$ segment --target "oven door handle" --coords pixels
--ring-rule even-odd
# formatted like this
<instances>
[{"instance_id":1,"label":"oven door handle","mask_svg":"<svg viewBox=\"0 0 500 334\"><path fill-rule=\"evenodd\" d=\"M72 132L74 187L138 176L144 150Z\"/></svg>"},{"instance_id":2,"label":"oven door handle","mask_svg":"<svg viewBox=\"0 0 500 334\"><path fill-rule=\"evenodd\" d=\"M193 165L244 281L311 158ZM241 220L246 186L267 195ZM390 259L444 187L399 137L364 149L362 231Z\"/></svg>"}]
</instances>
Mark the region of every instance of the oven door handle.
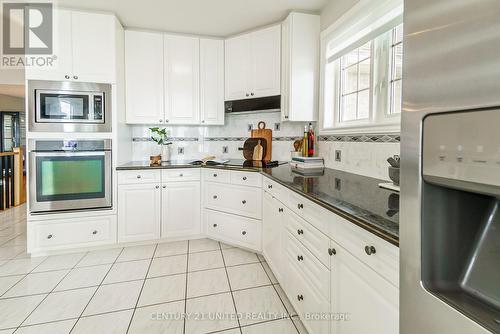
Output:
<instances>
[{"instance_id":1,"label":"oven door handle","mask_svg":"<svg viewBox=\"0 0 500 334\"><path fill-rule=\"evenodd\" d=\"M104 156L109 152L103 151L87 151L85 152L31 152L31 154L35 157L63 157L82 156Z\"/></svg>"}]
</instances>

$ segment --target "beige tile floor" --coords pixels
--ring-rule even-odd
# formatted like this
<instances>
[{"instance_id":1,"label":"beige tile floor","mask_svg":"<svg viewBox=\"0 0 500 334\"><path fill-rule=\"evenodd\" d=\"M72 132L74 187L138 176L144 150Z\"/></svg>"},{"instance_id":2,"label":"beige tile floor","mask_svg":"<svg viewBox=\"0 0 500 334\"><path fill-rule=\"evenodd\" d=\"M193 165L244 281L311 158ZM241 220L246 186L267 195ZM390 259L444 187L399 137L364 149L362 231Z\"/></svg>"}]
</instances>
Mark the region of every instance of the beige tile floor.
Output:
<instances>
[{"instance_id":1,"label":"beige tile floor","mask_svg":"<svg viewBox=\"0 0 500 334\"><path fill-rule=\"evenodd\" d=\"M23 206L0 213L0 334L17 333L57 334L76 333L106 334L135 333L181 333L270 334L307 333L266 263L261 256L208 239L195 240L129 247L32 258L26 252L26 212Z\"/></svg>"}]
</instances>

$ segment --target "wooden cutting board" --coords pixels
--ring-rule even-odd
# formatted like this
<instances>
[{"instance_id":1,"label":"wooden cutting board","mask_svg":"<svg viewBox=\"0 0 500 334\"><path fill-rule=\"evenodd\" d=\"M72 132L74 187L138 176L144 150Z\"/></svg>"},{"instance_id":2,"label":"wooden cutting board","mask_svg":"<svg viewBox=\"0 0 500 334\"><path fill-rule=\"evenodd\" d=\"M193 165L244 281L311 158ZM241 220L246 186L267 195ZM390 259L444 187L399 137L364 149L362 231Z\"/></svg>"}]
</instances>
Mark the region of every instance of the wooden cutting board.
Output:
<instances>
[{"instance_id":1,"label":"wooden cutting board","mask_svg":"<svg viewBox=\"0 0 500 334\"><path fill-rule=\"evenodd\" d=\"M243 155L246 161L247 160L254 160L254 155L255 147L259 144L259 140L262 147L263 154L265 157L267 147L267 143L265 139L259 138L250 138L245 141L243 148L239 149L243 151Z\"/></svg>"},{"instance_id":2,"label":"wooden cutting board","mask_svg":"<svg viewBox=\"0 0 500 334\"><path fill-rule=\"evenodd\" d=\"M254 138L261 138L265 139L266 145L266 147L263 160L267 161L271 161L272 159L272 130L270 129L266 129L266 123L262 121L261 120L258 124L258 129L251 130L251 137Z\"/></svg>"}]
</instances>

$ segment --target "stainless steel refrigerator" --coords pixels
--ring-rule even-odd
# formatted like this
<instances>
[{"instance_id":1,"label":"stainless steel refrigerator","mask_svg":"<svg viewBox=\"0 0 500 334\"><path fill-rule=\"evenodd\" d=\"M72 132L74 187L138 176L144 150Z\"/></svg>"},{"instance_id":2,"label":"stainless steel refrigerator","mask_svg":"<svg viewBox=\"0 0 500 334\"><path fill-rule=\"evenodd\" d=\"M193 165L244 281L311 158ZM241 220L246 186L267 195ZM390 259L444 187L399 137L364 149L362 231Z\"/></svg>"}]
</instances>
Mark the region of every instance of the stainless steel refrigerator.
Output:
<instances>
[{"instance_id":1,"label":"stainless steel refrigerator","mask_svg":"<svg viewBox=\"0 0 500 334\"><path fill-rule=\"evenodd\" d=\"M401 311L400 326L402 334L425 333L500 333L500 55L500 0L405 0L404 39L403 102L401 148L402 167L401 171L400 266Z\"/></svg>"}]
</instances>

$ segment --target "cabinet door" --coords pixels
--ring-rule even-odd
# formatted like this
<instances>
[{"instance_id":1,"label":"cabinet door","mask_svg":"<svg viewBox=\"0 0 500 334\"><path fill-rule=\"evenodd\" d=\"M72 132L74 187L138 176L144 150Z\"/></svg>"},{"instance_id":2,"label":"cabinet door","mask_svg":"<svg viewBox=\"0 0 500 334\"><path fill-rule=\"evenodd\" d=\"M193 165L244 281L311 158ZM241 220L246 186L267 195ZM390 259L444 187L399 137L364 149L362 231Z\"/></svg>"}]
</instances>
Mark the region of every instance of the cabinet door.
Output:
<instances>
[{"instance_id":1,"label":"cabinet door","mask_svg":"<svg viewBox=\"0 0 500 334\"><path fill-rule=\"evenodd\" d=\"M118 242L127 242L158 239L160 236L160 213L161 191L159 185L151 184L139 184L135 185L120 185L118 191Z\"/></svg>"},{"instance_id":2,"label":"cabinet door","mask_svg":"<svg viewBox=\"0 0 500 334\"><path fill-rule=\"evenodd\" d=\"M54 10L54 28L53 53L55 57L53 61L53 66L45 66L40 68L27 66L26 69L25 75L28 80L67 80L72 78L72 63L71 34L71 11L62 9Z\"/></svg>"},{"instance_id":3,"label":"cabinet door","mask_svg":"<svg viewBox=\"0 0 500 334\"><path fill-rule=\"evenodd\" d=\"M243 35L225 40L225 100L236 100L248 98L250 95L249 81L251 62L250 34Z\"/></svg>"},{"instance_id":4,"label":"cabinet door","mask_svg":"<svg viewBox=\"0 0 500 334\"><path fill-rule=\"evenodd\" d=\"M289 120L290 112L289 114L290 93L290 89L291 57L290 49L291 47L291 20L292 16L290 14L285 21L283 21L281 28L281 120L285 121Z\"/></svg>"},{"instance_id":5,"label":"cabinet door","mask_svg":"<svg viewBox=\"0 0 500 334\"><path fill-rule=\"evenodd\" d=\"M165 93L165 114L166 122L170 124L197 124L200 122L199 93L199 38L169 35L164 35L164 75L165 85L164 89Z\"/></svg>"},{"instance_id":6,"label":"cabinet door","mask_svg":"<svg viewBox=\"0 0 500 334\"><path fill-rule=\"evenodd\" d=\"M126 106L126 121L130 124L150 124L163 123L164 119L163 96L164 92L163 87L163 35L159 33L155 33L134 31L125 31L125 62Z\"/></svg>"},{"instance_id":7,"label":"cabinet door","mask_svg":"<svg viewBox=\"0 0 500 334\"><path fill-rule=\"evenodd\" d=\"M224 125L224 40L202 39L200 41L200 97L201 119L201 124L212 125Z\"/></svg>"},{"instance_id":8,"label":"cabinet door","mask_svg":"<svg viewBox=\"0 0 500 334\"><path fill-rule=\"evenodd\" d=\"M173 182L162 185L162 201L161 210L162 214L161 233L162 238L169 237L185 237L201 234L200 199L200 182L196 181L194 182Z\"/></svg>"},{"instance_id":9,"label":"cabinet door","mask_svg":"<svg viewBox=\"0 0 500 334\"><path fill-rule=\"evenodd\" d=\"M331 283L331 313L339 315L348 314L348 321L337 320L331 321L331 332L337 334L357 334L361 333L390 334L398 333L399 319L399 290L378 274L338 245L332 242L332 247L337 253L332 256Z\"/></svg>"},{"instance_id":10,"label":"cabinet door","mask_svg":"<svg viewBox=\"0 0 500 334\"><path fill-rule=\"evenodd\" d=\"M259 97L280 95L280 76L281 70L280 66L281 34L281 26L277 25L272 27L257 31L251 34L251 53L252 57L251 68L251 97Z\"/></svg>"},{"instance_id":11,"label":"cabinet door","mask_svg":"<svg viewBox=\"0 0 500 334\"><path fill-rule=\"evenodd\" d=\"M264 192L263 199L263 230L262 243L263 253L266 259L277 279L281 282L282 278L282 245L283 221L284 211L285 207L276 199L266 192Z\"/></svg>"},{"instance_id":12,"label":"cabinet door","mask_svg":"<svg viewBox=\"0 0 500 334\"><path fill-rule=\"evenodd\" d=\"M114 83L116 80L115 40L116 22L113 15L82 12L74 11L72 14L72 43L73 65L73 79L84 82Z\"/></svg>"}]
</instances>

